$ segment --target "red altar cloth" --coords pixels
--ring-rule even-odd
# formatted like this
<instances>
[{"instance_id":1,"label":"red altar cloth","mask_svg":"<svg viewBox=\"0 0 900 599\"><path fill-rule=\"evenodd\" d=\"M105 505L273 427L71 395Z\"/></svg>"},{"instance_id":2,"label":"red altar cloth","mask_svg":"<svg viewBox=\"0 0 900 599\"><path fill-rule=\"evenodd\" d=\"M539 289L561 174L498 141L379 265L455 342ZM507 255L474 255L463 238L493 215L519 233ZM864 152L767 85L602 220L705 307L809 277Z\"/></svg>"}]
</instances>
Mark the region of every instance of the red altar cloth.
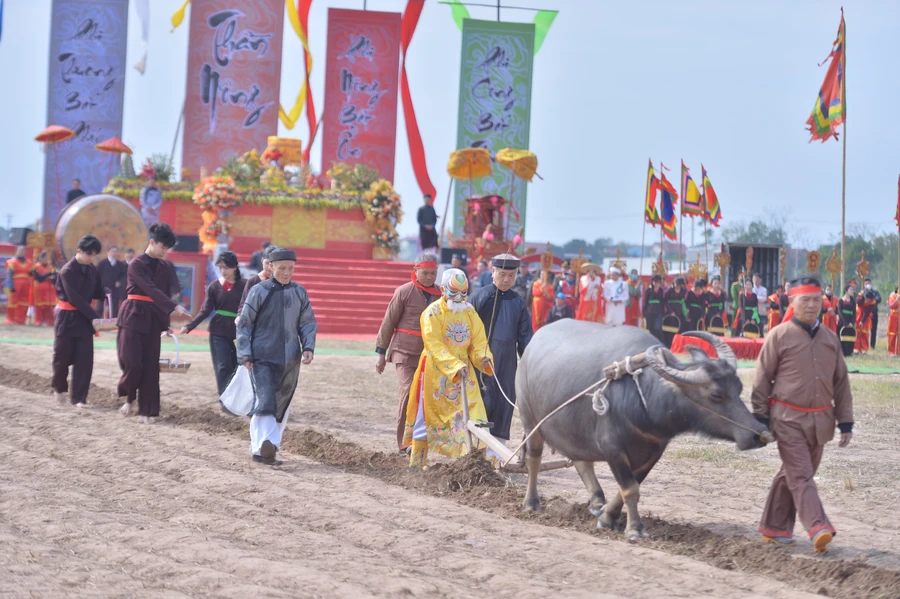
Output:
<instances>
[{"instance_id":1,"label":"red altar cloth","mask_svg":"<svg viewBox=\"0 0 900 599\"><path fill-rule=\"evenodd\" d=\"M762 348L764 341L763 339L751 339L722 337L723 341L733 350L736 355L738 360L756 360ZM686 345L694 345L700 347L712 357L717 357L717 354L712 346L703 340L691 337L687 337L680 335L676 335L673 340L671 349L673 353L680 354L687 353Z\"/></svg>"}]
</instances>

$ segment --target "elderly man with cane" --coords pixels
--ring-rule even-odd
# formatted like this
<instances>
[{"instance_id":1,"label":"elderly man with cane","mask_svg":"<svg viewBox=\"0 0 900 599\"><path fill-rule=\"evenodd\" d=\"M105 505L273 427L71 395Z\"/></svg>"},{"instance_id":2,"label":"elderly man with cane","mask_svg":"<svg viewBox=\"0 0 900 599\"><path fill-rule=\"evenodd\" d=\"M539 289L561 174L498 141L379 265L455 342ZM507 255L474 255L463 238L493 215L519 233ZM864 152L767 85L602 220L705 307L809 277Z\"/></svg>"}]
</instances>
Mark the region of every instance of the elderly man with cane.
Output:
<instances>
[{"instance_id":1,"label":"elderly man with cane","mask_svg":"<svg viewBox=\"0 0 900 599\"><path fill-rule=\"evenodd\" d=\"M833 439L835 426L841 430L839 447L847 447L852 437L853 407L847 367L842 356L840 342L834 333L821 325L822 289L818 279L807 277L791 283L790 299L794 314L791 320L775 328L766 338L756 370L752 394L753 415L774 433L783 465L773 481L758 530L764 541L784 546L797 544L792 537L796 518L808 532L816 553L825 552L836 533L823 508L814 479L827 442Z\"/></svg>"}]
</instances>

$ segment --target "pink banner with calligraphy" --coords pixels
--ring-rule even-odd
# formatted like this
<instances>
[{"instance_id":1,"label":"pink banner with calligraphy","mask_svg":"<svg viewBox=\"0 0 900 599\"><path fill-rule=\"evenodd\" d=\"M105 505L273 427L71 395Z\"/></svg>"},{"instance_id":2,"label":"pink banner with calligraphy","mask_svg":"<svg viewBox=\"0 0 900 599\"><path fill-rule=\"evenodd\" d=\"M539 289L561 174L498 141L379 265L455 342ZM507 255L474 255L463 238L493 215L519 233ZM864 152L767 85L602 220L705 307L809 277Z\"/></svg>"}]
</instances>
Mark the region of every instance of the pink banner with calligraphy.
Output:
<instances>
[{"instance_id":1,"label":"pink banner with calligraphy","mask_svg":"<svg viewBox=\"0 0 900 599\"><path fill-rule=\"evenodd\" d=\"M261 153L266 148L268 135L277 135L284 20L284 0L193 0L191 4L190 29L184 123L184 136L182 166L190 169L190 178L199 178L201 165L211 173L234 155L255 148Z\"/></svg>"},{"instance_id":2,"label":"pink banner with calligraphy","mask_svg":"<svg viewBox=\"0 0 900 599\"><path fill-rule=\"evenodd\" d=\"M351 165L362 163L378 170L382 177L392 182L394 173L397 114L401 13L333 9L329 9L325 85L325 106L321 119L323 138L322 170L328 170L333 162L343 162Z\"/></svg>"}]
</instances>

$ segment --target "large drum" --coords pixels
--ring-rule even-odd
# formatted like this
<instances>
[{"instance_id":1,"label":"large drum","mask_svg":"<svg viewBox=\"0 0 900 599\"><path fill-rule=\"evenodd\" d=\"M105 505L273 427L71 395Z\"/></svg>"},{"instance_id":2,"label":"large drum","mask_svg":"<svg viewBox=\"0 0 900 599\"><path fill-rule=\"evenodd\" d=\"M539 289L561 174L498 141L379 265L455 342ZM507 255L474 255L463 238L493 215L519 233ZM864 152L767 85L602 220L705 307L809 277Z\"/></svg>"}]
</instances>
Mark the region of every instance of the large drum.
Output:
<instances>
[{"instance_id":1,"label":"large drum","mask_svg":"<svg viewBox=\"0 0 900 599\"><path fill-rule=\"evenodd\" d=\"M67 206L59 216L56 226L56 238L63 261L67 261L74 257L78 240L90 233L101 241L104 253L111 245L117 245L122 252L130 248L139 254L146 248L149 238L147 229L139 211L127 201L117 196L105 194L98 194L85 196Z\"/></svg>"}]
</instances>

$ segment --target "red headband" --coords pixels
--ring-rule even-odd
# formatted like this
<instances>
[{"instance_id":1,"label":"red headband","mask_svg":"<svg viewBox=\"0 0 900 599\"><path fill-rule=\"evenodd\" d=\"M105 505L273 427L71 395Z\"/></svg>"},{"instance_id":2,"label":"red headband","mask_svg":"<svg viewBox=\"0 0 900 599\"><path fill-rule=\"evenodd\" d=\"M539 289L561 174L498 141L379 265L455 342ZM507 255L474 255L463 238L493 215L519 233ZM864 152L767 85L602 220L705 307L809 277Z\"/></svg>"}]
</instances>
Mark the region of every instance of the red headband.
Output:
<instances>
[{"instance_id":1,"label":"red headband","mask_svg":"<svg viewBox=\"0 0 900 599\"><path fill-rule=\"evenodd\" d=\"M807 284L791 288L789 292L789 297L793 297L801 295L816 294L822 295L822 288L816 285L811 284Z\"/></svg>"},{"instance_id":2,"label":"red headband","mask_svg":"<svg viewBox=\"0 0 900 599\"><path fill-rule=\"evenodd\" d=\"M438 266L437 262L431 261L425 261L427 262L422 262L415 265L414 268L418 269L421 268L437 268Z\"/></svg>"}]
</instances>

